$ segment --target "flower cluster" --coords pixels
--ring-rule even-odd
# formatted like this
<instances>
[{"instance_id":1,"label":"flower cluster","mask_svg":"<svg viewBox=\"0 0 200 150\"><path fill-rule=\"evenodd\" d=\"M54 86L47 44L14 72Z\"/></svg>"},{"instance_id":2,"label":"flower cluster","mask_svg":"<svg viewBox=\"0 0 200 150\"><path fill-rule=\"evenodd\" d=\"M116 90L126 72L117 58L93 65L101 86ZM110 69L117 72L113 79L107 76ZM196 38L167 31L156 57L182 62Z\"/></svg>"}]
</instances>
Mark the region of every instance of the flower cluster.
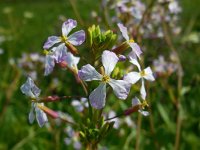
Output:
<instances>
[{"instance_id":1,"label":"flower cluster","mask_svg":"<svg viewBox=\"0 0 200 150\"><path fill-rule=\"evenodd\" d=\"M182 10L179 4L179 0L159 0L158 2L154 1L151 1L149 5L140 0L128 1L130 0L107 0L103 2L104 7L109 7L112 11L114 8L115 12L115 16L111 16L113 22L122 22L127 26L129 27L129 32L133 33L138 32L142 35L143 38L163 38L163 30L161 24L165 21L169 26L171 30L172 28L171 32L176 35L180 33L181 29L179 25L178 27L179 14ZM139 28L135 27L139 26ZM146 10L149 9L148 11Z\"/></svg>"},{"instance_id":2,"label":"flower cluster","mask_svg":"<svg viewBox=\"0 0 200 150\"><path fill-rule=\"evenodd\" d=\"M39 97L41 91L34 83L32 79L29 76L26 83L21 86L22 93L30 97L32 103L31 106L31 110L29 114L29 122L33 123L35 117L40 127L44 126L48 122L47 115L57 120L57 122L61 120L71 124L72 127L68 126L67 131L68 137L64 139L67 145L73 144L74 149L81 149L82 145L87 145L90 140L99 142L110 129L115 128L119 128L120 123L125 123L129 126L135 125L128 116L134 112L138 112L147 117L149 113L143 109L148 105L146 98L147 95L145 87L145 80L154 81L153 73L150 67L143 69L140 64L142 61L142 51L139 45L129 36L128 29L121 23L117 24L120 31L125 40L121 45L116 45L117 35L110 30L102 33L99 27L94 25L88 28L88 40L89 45L86 49L91 49L90 54L87 59L83 55L82 57L75 46L81 45L85 40L85 31L81 30L69 35L70 31L77 26L77 22L73 19L69 19L62 24L62 36L50 36L44 44L45 62L45 70L44 75L47 76L52 72L56 64L63 68L67 68L75 77L78 85L81 85L85 92L86 96L79 96L76 92L75 96L61 96L53 95L45 97ZM141 83L140 88L140 100L136 97L132 98L132 105L123 111L122 115L127 116L125 122L119 121L119 118L115 117L115 112L110 112L111 114L106 115L102 112L110 94L115 96L118 99L124 100L129 99L132 85L137 83ZM53 102L58 102L64 99L72 99L71 103L73 112L82 113L83 120L78 120L69 116L69 112L65 113L53 110L44 105L44 103ZM118 66L120 62L124 67L128 64L135 67L136 66L138 71L126 69ZM92 87L96 84L87 84L88 81L95 82L100 84L95 88ZM78 68L79 60L82 63L86 62L79 70ZM79 128L81 132L75 132L72 125ZM81 144L78 140L79 135L82 143ZM105 119L105 116L113 117ZM131 51L127 53L129 48Z\"/></svg>"}]
</instances>

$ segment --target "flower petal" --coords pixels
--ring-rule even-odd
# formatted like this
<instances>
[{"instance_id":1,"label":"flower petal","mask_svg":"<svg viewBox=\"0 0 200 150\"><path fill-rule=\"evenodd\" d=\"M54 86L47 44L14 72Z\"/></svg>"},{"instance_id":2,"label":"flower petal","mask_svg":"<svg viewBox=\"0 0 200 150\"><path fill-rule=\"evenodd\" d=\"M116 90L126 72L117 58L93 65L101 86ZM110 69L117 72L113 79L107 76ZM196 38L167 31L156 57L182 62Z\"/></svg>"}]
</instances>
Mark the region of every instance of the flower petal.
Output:
<instances>
[{"instance_id":1,"label":"flower petal","mask_svg":"<svg viewBox=\"0 0 200 150\"><path fill-rule=\"evenodd\" d=\"M136 55L133 51L129 53L128 57L131 63L137 66L138 70L141 71L141 67L137 59Z\"/></svg>"},{"instance_id":2,"label":"flower petal","mask_svg":"<svg viewBox=\"0 0 200 150\"><path fill-rule=\"evenodd\" d=\"M33 124L31 123L33 123L35 119L35 115L34 112L35 106L33 105L35 105L32 101L31 108L29 115L29 123Z\"/></svg>"},{"instance_id":3,"label":"flower petal","mask_svg":"<svg viewBox=\"0 0 200 150\"><path fill-rule=\"evenodd\" d=\"M89 97L90 102L91 106L97 109L100 109L104 107L105 106L106 92L106 85L105 83L101 83L95 90L93 90Z\"/></svg>"},{"instance_id":4,"label":"flower petal","mask_svg":"<svg viewBox=\"0 0 200 150\"><path fill-rule=\"evenodd\" d=\"M46 56L45 65L45 71L44 75L46 76L50 74L52 72L55 65L54 59L53 56L49 55Z\"/></svg>"},{"instance_id":5,"label":"flower petal","mask_svg":"<svg viewBox=\"0 0 200 150\"><path fill-rule=\"evenodd\" d=\"M146 98L146 92L144 83L144 79L142 79L142 85L140 89L140 93L143 100L147 99Z\"/></svg>"},{"instance_id":6,"label":"flower petal","mask_svg":"<svg viewBox=\"0 0 200 150\"><path fill-rule=\"evenodd\" d=\"M144 69L145 74L144 78L147 80L152 81L156 80L155 79L153 75L153 73L150 67L146 67L148 68Z\"/></svg>"},{"instance_id":7,"label":"flower petal","mask_svg":"<svg viewBox=\"0 0 200 150\"><path fill-rule=\"evenodd\" d=\"M129 44L133 51L137 56L139 58L141 57L139 56L143 53L142 52L138 44L134 42L129 42Z\"/></svg>"},{"instance_id":8,"label":"flower petal","mask_svg":"<svg viewBox=\"0 0 200 150\"><path fill-rule=\"evenodd\" d=\"M136 97L132 99L132 107L136 106L141 104L140 100Z\"/></svg>"},{"instance_id":9,"label":"flower petal","mask_svg":"<svg viewBox=\"0 0 200 150\"><path fill-rule=\"evenodd\" d=\"M82 105L80 101L76 100L73 100L72 103L73 108L74 107L76 111L81 112L84 110L84 106Z\"/></svg>"},{"instance_id":10,"label":"flower petal","mask_svg":"<svg viewBox=\"0 0 200 150\"><path fill-rule=\"evenodd\" d=\"M119 59L116 54L110 51L106 50L105 50L102 55L102 63L104 67L105 71L106 76L107 75L110 75L117 63Z\"/></svg>"},{"instance_id":11,"label":"flower petal","mask_svg":"<svg viewBox=\"0 0 200 150\"><path fill-rule=\"evenodd\" d=\"M45 113L40 109L36 106L35 110L36 112L36 119L40 127L42 127L46 122L47 124L48 120L46 113ZM42 102L40 105L44 105Z\"/></svg>"},{"instance_id":12,"label":"flower petal","mask_svg":"<svg viewBox=\"0 0 200 150\"><path fill-rule=\"evenodd\" d=\"M68 37L68 42L69 42L73 45L78 46L82 44L85 40L85 34L84 30L79 30L81 31L78 31L72 34Z\"/></svg>"},{"instance_id":13,"label":"flower petal","mask_svg":"<svg viewBox=\"0 0 200 150\"><path fill-rule=\"evenodd\" d=\"M102 76L102 75L97 72L94 67L89 64L86 65L81 68L82 69L78 71L78 74L79 78L85 81L100 80L101 80Z\"/></svg>"},{"instance_id":14,"label":"flower petal","mask_svg":"<svg viewBox=\"0 0 200 150\"><path fill-rule=\"evenodd\" d=\"M49 49L55 44L61 42L61 38L57 36L51 36L49 37L48 37L47 41L44 43L43 48L44 49Z\"/></svg>"},{"instance_id":15,"label":"flower petal","mask_svg":"<svg viewBox=\"0 0 200 150\"><path fill-rule=\"evenodd\" d=\"M125 75L123 79L128 82L132 84L135 84L141 77L140 78L140 73L136 72L132 72L128 73L127 75Z\"/></svg>"},{"instance_id":16,"label":"flower petal","mask_svg":"<svg viewBox=\"0 0 200 150\"><path fill-rule=\"evenodd\" d=\"M53 55L56 63L60 63L60 62L64 61L65 58L67 54L67 49L65 45L66 44L62 44L58 46L54 52L54 54Z\"/></svg>"},{"instance_id":17,"label":"flower petal","mask_svg":"<svg viewBox=\"0 0 200 150\"><path fill-rule=\"evenodd\" d=\"M62 35L66 37L67 37L67 36L71 30L75 28L77 25L77 21L72 19L69 19L63 23L62 26Z\"/></svg>"},{"instance_id":18,"label":"flower petal","mask_svg":"<svg viewBox=\"0 0 200 150\"><path fill-rule=\"evenodd\" d=\"M77 64L79 63L80 59L80 57L75 57L72 53L68 52L66 55L65 60L66 61L68 66L72 69L73 68L77 68Z\"/></svg>"},{"instance_id":19,"label":"flower petal","mask_svg":"<svg viewBox=\"0 0 200 150\"><path fill-rule=\"evenodd\" d=\"M129 37L128 34L127 29L123 24L119 23L117 24L121 32L123 37L128 41L129 41Z\"/></svg>"},{"instance_id":20,"label":"flower petal","mask_svg":"<svg viewBox=\"0 0 200 150\"><path fill-rule=\"evenodd\" d=\"M149 114L149 112L148 111L144 111L140 109L137 111L139 112L144 116L148 116Z\"/></svg>"},{"instance_id":21,"label":"flower petal","mask_svg":"<svg viewBox=\"0 0 200 150\"><path fill-rule=\"evenodd\" d=\"M32 79L29 77L28 76L27 82L26 80L25 84L23 84L20 88L23 94L24 94L30 97L35 98L39 96L41 91L34 83Z\"/></svg>"},{"instance_id":22,"label":"flower petal","mask_svg":"<svg viewBox=\"0 0 200 150\"><path fill-rule=\"evenodd\" d=\"M131 84L126 81L122 80L109 79L111 80L107 83L113 88L113 90L115 95L120 99L121 99L125 100L127 97L130 91Z\"/></svg>"}]
</instances>

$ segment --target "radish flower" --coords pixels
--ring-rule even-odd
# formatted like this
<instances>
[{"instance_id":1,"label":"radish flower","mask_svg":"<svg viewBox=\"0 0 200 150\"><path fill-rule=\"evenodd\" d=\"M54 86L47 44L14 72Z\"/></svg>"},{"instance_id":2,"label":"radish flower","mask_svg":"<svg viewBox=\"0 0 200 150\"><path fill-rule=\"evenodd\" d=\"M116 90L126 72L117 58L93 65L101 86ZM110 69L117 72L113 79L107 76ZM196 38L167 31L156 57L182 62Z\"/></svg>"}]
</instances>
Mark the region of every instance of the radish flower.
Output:
<instances>
[{"instance_id":1,"label":"radish flower","mask_svg":"<svg viewBox=\"0 0 200 150\"><path fill-rule=\"evenodd\" d=\"M61 43L70 43L75 46L78 46L82 44L85 40L85 32L82 30L76 32L70 35L69 34L72 30L73 29L77 26L77 21L72 19L69 19L63 23L62 28L62 35L60 36L52 36L48 37L47 41L44 44L43 48L45 49L49 49L56 44Z\"/></svg>"},{"instance_id":2,"label":"radish flower","mask_svg":"<svg viewBox=\"0 0 200 150\"><path fill-rule=\"evenodd\" d=\"M139 108L138 113L139 111L142 115L147 116L149 115L149 112L148 111L144 111L144 109L147 105L148 106L147 102L148 101L144 100L142 102L136 97L132 99L132 107L139 106Z\"/></svg>"},{"instance_id":3,"label":"radish flower","mask_svg":"<svg viewBox=\"0 0 200 150\"><path fill-rule=\"evenodd\" d=\"M123 24L119 23L117 24L121 32L123 37L124 37L134 53L136 54L139 59L141 57L139 56L143 53L142 52L138 44L134 42L134 40L129 38L127 29Z\"/></svg>"},{"instance_id":4,"label":"radish flower","mask_svg":"<svg viewBox=\"0 0 200 150\"><path fill-rule=\"evenodd\" d=\"M99 80L100 81L100 85L94 90L93 90L89 96L89 99L91 104L94 108L99 109L103 108L105 106L106 92L106 85L109 84L112 88L114 92L115 95L120 99L121 99L125 100L127 97L129 93L130 89L130 83L127 83L129 82L123 80L119 80L111 79L110 76L111 73L114 69L119 59L116 55L116 54L107 50L105 50L102 55L102 63L104 68L105 74L103 74L103 75L97 72L94 67L89 64L86 65L81 68L81 70L79 70L78 74L80 78L81 79L85 81Z\"/></svg>"},{"instance_id":5,"label":"radish flower","mask_svg":"<svg viewBox=\"0 0 200 150\"><path fill-rule=\"evenodd\" d=\"M37 103L38 97L40 94L41 91L34 83L33 81L29 76L25 84L22 85L20 89L21 89L22 93L34 100L36 101L34 102L32 102L31 106L31 110L29 114L29 121L32 125L33 121L34 123L35 117L37 121L40 127L41 127L46 123L48 122L47 115L43 112L44 111L39 108L45 105L42 103ZM35 110L36 116L34 113Z\"/></svg>"},{"instance_id":6,"label":"radish flower","mask_svg":"<svg viewBox=\"0 0 200 150\"><path fill-rule=\"evenodd\" d=\"M134 72L136 71L131 72L124 76L124 80L128 81L129 83L134 84L141 79L142 85L140 89L140 92L143 99L147 98L146 97L146 92L144 83L144 79L151 81L154 81L155 79L153 75L153 73L150 67L148 67L143 70L141 68L139 63L138 62L136 56L135 58L131 56L135 56L131 54L130 53L129 58L131 63L137 66L137 67L139 71L140 72Z\"/></svg>"}]
</instances>

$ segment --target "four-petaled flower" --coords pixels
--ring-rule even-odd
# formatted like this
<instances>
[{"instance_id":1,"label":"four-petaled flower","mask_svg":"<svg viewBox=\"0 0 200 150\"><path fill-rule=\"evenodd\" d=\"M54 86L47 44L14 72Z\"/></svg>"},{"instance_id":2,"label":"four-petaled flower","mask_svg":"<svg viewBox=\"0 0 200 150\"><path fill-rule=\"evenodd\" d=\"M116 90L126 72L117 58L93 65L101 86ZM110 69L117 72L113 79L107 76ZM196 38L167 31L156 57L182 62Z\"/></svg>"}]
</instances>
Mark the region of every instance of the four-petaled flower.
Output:
<instances>
[{"instance_id":1,"label":"four-petaled flower","mask_svg":"<svg viewBox=\"0 0 200 150\"><path fill-rule=\"evenodd\" d=\"M139 56L143 53L142 52L138 44L134 42L134 40L129 38L127 29L123 24L119 23L117 24L121 32L123 37L124 37L134 53L131 53L135 55L136 54L139 59L141 57Z\"/></svg>"},{"instance_id":2,"label":"four-petaled flower","mask_svg":"<svg viewBox=\"0 0 200 150\"><path fill-rule=\"evenodd\" d=\"M131 72L124 76L124 80L128 81L129 83L134 84L139 80L141 79L142 83L142 85L140 89L140 92L143 99L146 99L146 92L144 83L144 79L151 81L154 81L155 79L153 75L153 73L150 67L148 67L143 70L141 70L140 64L138 62L136 56L135 58L131 56L135 56L131 54L130 53L129 58L131 63L137 66L137 67L139 71L140 72L134 72L136 71Z\"/></svg>"},{"instance_id":3,"label":"four-petaled flower","mask_svg":"<svg viewBox=\"0 0 200 150\"><path fill-rule=\"evenodd\" d=\"M127 83L129 82L122 80L118 80L112 79L111 80L110 75L113 70L119 59L116 55L116 54L107 50L105 50L102 55L102 62L105 72L106 73L102 75L97 72L94 67L93 67L89 64L86 65L81 68L78 73L79 76L81 80L88 81L97 80L101 81L99 86L94 90L92 92L89 96L89 98L91 105L95 108L100 109L104 107L105 106L106 92L106 85L107 83L113 88L114 92L115 95L120 99L126 99L129 93L130 89L130 83Z\"/></svg>"},{"instance_id":4,"label":"four-petaled flower","mask_svg":"<svg viewBox=\"0 0 200 150\"><path fill-rule=\"evenodd\" d=\"M22 85L20 89L21 89L22 93L26 95L31 98L31 99L35 101L36 102L32 102L31 106L31 110L29 114L29 122L32 124L36 116L36 119L40 127L42 127L45 123L49 122L48 121L46 114L43 112L44 111L39 108L45 105L42 103L37 103L38 99L38 97L40 94L41 91L34 83L33 81L29 76L25 84ZM34 111L35 110L36 115L35 117Z\"/></svg>"},{"instance_id":5,"label":"four-petaled flower","mask_svg":"<svg viewBox=\"0 0 200 150\"><path fill-rule=\"evenodd\" d=\"M132 99L132 107L139 106L138 113L139 111L142 115L147 116L149 115L149 112L148 111L144 111L145 107L149 105L148 104L146 100L143 100L142 102L136 97Z\"/></svg>"},{"instance_id":6,"label":"four-petaled flower","mask_svg":"<svg viewBox=\"0 0 200 150\"><path fill-rule=\"evenodd\" d=\"M44 44L43 48L45 49L49 49L56 44L61 43L66 43L64 44L70 43L75 46L78 46L82 44L85 40L85 32L82 30L76 32L68 36L68 35L71 31L73 29L77 26L77 21L72 19L69 19L63 23L62 28L62 34L59 38L59 36L52 36L48 37L47 41Z\"/></svg>"}]
</instances>

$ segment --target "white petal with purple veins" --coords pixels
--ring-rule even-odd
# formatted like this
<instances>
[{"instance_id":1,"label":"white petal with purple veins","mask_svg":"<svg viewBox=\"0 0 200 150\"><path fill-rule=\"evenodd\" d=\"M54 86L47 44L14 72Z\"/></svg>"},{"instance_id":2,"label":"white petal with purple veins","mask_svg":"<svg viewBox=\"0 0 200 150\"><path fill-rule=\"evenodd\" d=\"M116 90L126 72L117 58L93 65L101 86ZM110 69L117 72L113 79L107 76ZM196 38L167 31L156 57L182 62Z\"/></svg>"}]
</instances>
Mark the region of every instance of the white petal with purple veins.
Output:
<instances>
[{"instance_id":1,"label":"white petal with purple veins","mask_svg":"<svg viewBox=\"0 0 200 150\"><path fill-rule=\"evenodd\" d=\"M29 77L28 78L25 84L23 84L20 88L23 94L24 94L30 97L35 98L39 96L41 91L34 83L32 79Z\"/></svg>"},{"instance_id":2,"label":"white petal with purple veins","mask_svg":"<svg viewBox=\"0 0 200 150\"><path fill-rule=\"evenodd\" d=\"M56 63L60 63L60 62L64 61L65 58L67 54L67 47L66 49L65 44L62 44L58 46L55 51L53 55Z\"/></svg>"},{"instance_id":3,"label":"white petal with purple veins","mask_svg":"<svg viewBox=\"0 0 200 150\"><path fill-rule=\"evenodd\" d=\"M136 97L132 99L132 105L133 107L141 104L140 100Z\"/></svg>"},{"instance_id":4,"label":"white petal with purple veins","mask_svg":"<svg viewBox=\"0 0 200 150\"><path fill-rule=\"evenodd\" d=\"M143 100L144 99L145 101L146 97L146 92L144 83L144 79L142 79L142 85L140 89L140 93Z\"/></svg>"},{"instance_id":5,"label":"white petal with purple veins","mask_svg":"<svg viewBox=\"0 0 200 150\"><path fill-rule=\"evenodd\" d=\"M128 73L127 75L125 75L123 79L128 82L132 84L134 84L141 78L140 73L136 72L132 72Z\"/></svg>"},{"instance_id":6,"label":"white petal with purple veins","mask_svg":"<svg viewBox=\"0 0 200 150\"><path fill-rule=\"evenodd\" d=\"M29 113L29 123L33 124L31 123L33 123L35 119L35 115L34 112L35 106L33 105L35 105L32 101L31 108L31 109Z\"/></svg>"},{"instance_id":7,"label":"white petal with purple veins","mask_svg":"<svg viewBox=\"0 0 200 150\"><path fill-rule=\"evenodd\" d=\"M123 37L128 41L129 41L129 37L128 34L127 29L123 24L119 23L117 24L121 32Z\"/></svg>"},{"instance_id":8,"label":"white petal with purple veins","mask_svg":"<svg viewBox=\"0 0 200 150\"><path fill-rule=\"evenodd\" d=\"M141 68L136 56L136 55L133 51L129 53L128 57L131 63L137 66L140 72L141 70Z\"/></svg>"},{"instance_id":9,"label":"white petal with purple veins","mask_svg":"<svg viewBox=\"0 0 200 150\"><path fill-rule=\"evenodd\" d=\"M40 127L44 126L44 124L48 122L48 119L46 114L40 109L36 106L35 110L36 114L36 119ZM39 104L42 105L43 105L43 103Z\"/></svg>"},{"instance_id":10,"label":"white petal with purple veins","mask_svg":"<svg viewBox=\"0 0 200 150\"><path fill-rule=\"evenodd\" d=\"M148 111L144 111L140 109L140 110L137 111L139 112L144 116L148 116L149 114L149 112Z\"/></svg>"},{"instance_id":11,"label":"white petal with purple veins","mask_svg":"<svg viewBox=\"0 0 200 150\"><path fill-rule=\"evenodd\" d=\"M63 34L66 38L67 36L71 30L75 28L77 25L77 21L72 19L69 19L63 23L62 28L62 36Z\"/></svg>"},{"instance_id":12,"label":"white petal with purple veins","mask_svg":"<svg viewBox=\"0 0 200 150\"><path fill-rule=\"evenodd\" d=\"M81 68L82 69L78 71L78 74L79 78L85 81L100 80L102 79L102 75L97 72L94 67L89 64L86 65Z\"/></svg>"},{"instance_id":13,"label":"white petal with purple veins","mask_svg":"<svg viewBox=\"0 0 200 150\"><path fill-rule=\"evenodd\" d=\"M101 83L95 90L93 90L89 97L90 102L91 106L97 109L100 109L104 107L105 106L106 92L106 85L105 83Z\"/></svg>"},{"instance_id":14,"label":"white petal with purple veins","mask_svg":"<svg viewBox=\"0 0 200 150\"><path fill-rule=\"evenodd\" d=\"M67 65L71 68L75 68L73 67L77 68L77 64L79 63L80 59L80 57L75 57L72 53L68 52L65 58L65 60L67 63Z\"/></svg>"},{"instance_id":15,"label":"white petal with purple veins","mask_svg":"<svg viewBox=\"0 0 200 150\"><path fill-rule=\"evenodd\" d=\"M113 89L115 95L120 99L121 99L125 100L127 97L130 91L131 84L123 80L118 80L110 79L110 81L108 83Z\"/></svg>"},{"instance_id":16,"label":"white petal with purple veins","mask_svg":"<svg viewBox=\"0 0 200 150\"><path fill-rule=\"evenodd\" d=\"M134 42L129 42L129 44L133 51L134 51L138 58L140 58L140 56L142 53L142 52L138 44Z\"/></svg>"},{"instance_id":17,"label":"white petal with purple veins","mask_svg":"<svg viewBox=\"0 0 200 150\"><path fill-rule=\"evenodd\" d=\"M82 44L85 40L85 32L83 30L79 30L81 31L78 31L72 34L68 37L68 42L69 42L73 45L78 46Z\"/></svg>"},{"instance_id":18,"label":"white petal with purple veins","mask_svg":"<svg viewBox=\"0 0 200 150\"><path fill-rule=\"evenodd\" d=\"M110 51L105 50L102 55L102 63L104 67L105 71L106 76L107 75L110 75L117 63L119 59L116 54Z\"/></svg>"},{"instance_id":19,"label":"white petal with purple veins","mask_svg":"<svg viewBox=\"0 0 200 150\"><path fill-rule=\"evenodd\" d=\"M46 57L45 64L45 71L44 75L46 76L50 74L52 72L55 65L54 59L51 55L47 55Z\"/></svg>"},{"instance_id":20,"label":"white petal with purple veins","mask_svg":"<svg viewBox=\"0 0 200 150\"><path fill-rule=\"evenodd\" d=\"M44 49L50 49L51 47L57 43L61 42L61 38L57 36L52 36L48 37L47 41L44 43L43 48Z\"/></svg>"},{"instance_id":21,"label":"white petal with purple veins","mask_svg":"<svg viewBox=\"0 0 200 150\"><path fill-rule=\"evenodd\" d=\"M144 78L147 80L152 81L156 80L155 79L153 75L153 73L150 67L146 67L148 68L144 69L145 74Z\"/></svg>"}]
</instances>

